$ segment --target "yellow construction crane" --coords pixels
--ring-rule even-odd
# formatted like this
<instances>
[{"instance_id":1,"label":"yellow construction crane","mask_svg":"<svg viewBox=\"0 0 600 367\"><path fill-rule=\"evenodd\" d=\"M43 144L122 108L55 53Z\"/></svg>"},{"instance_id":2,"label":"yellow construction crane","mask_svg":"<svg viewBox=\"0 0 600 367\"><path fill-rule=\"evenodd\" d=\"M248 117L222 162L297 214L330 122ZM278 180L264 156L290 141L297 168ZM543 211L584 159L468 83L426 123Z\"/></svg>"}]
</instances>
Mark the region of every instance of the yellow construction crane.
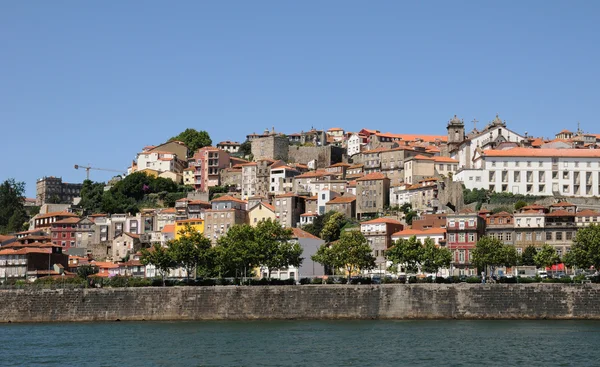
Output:
<instances>
[{"instance_id":1,"label":"yellow construction crane","mask_svg":"<svg viewBox=\"0 0 600 367\"><path fill-rule=\"evenodd\" d=\"M90 178L90 170L95 170L112 172L116 172L121 174L125 174L124 173L122 170L108 169L103 168L99 168L88 166L79 165L75 164L74 167L76 169L85 169L86 171L87 180L91 179Z\"/></svg>"}]
</instances>

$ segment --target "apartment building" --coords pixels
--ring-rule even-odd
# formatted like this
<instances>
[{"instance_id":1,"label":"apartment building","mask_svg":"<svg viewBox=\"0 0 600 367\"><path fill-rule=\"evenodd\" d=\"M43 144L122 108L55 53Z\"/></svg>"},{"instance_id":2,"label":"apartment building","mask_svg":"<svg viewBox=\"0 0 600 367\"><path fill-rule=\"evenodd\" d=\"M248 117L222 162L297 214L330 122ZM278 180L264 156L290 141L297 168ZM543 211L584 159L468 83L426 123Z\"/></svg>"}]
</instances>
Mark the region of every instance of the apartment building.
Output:
<instances>
[{"instance_id":1,"label":"apartment building","mask_svg":"<svg viewBox=\"0 0 600 367\"><path fill-rule=\"evenodd\" d=\"M476 275L476 270L475 266L472 262L472 252L477 242L485 233L485 220L477 214L467 209L457 213L447 215L447 223L446 227L447 237L447 247L452 253L452 268L451 275Z\"/></svg>"},{"instance_id":2,"label":"apartment building","mask_svg":"<svg viewBox=\"0 0 600 367\"><path fill-rule=\"evenodd\" d=\"M402 223L396 220L387 218L379 218L361 223L360 231L364 235L373 251L373 255L376 260L376 268L378 272L385 273L387 268L386 264L387 260L385 256L386 251L392 246L392 235L403 230L404 227Z\"/></svg>"},{"instance_id":3,"label":"apartment building","mask_svg":"<svg viewBox=\"0 0 600 367\"><path fill-rule=\"evenodd\" d=\"M301 223L300 218L303 213L305 213L305 202L304 198L292 193L275 196L273 203L277 220L281 223L282 226L290 228L297 227Z\"/></svg>"},{"instance_id":4,"label":"apartment building","mask_svg":"<svg viewBox=\"0 0 600 367\"><path fill-rule=\"evenodd\" d=\"M341 213L348 218L354 218L356 215L356 197L348 194L343 196L338 196L325 203L325 212L333 211Z\"/></svg>"},{"instance_id":5,"label":"apartment building","mask_svg":"<svg viewBox=\"0 0 600 367\"><path fill-rule=\"evenodd\" d=\"M506 150L486 150L476 161L477 167L473 169L465 169L456 173L454 177L454 181L461 181L467 189L485 189L494 192L510 192L516 194L527 194L539 196L578 196L583 197L600 196L600 150L594 149L548 149L522 148L518 147Z\"/></svg>"},{"instance_id":6,"label":"apartment building","mask_svg":"<svg viewBox=\"0 0 600 367\"><path fill-rule=\"evenodd\" d=\"M287 193L293 192L294 184L294 177L300 175L299 171L287 165L283 162L279 161L280 162L275 163L270 166L270 178L269 187L270 185L269 193L272 195L279 195Z\"/></svg>"},{"instance_id":7,"label":"apartment building","mask_svg":"<svg viewBox=\"0 0 600 367\"><path fill-rule=\"evenodd\" d=\"M361 218L365 216L371 216L381 212L389 203L389 194L390 180L382 173L377 172L375 173L368 174L356 180L356 207L357 217Z\"/></svg>"},{"instance_id":8,"label":"apartment building","mask_svg":"<svg viewBox=\"0 0 600 367\"><path fill-rule=\"evenodd\" d=\"M196 191L203 192L208 192L209 188L220 185L220 174L221 170L229 167L230 157L229 152L213 147L203 147L196 152L193 157L194 177L194 187Z\"/></svg>"}]
</instances>

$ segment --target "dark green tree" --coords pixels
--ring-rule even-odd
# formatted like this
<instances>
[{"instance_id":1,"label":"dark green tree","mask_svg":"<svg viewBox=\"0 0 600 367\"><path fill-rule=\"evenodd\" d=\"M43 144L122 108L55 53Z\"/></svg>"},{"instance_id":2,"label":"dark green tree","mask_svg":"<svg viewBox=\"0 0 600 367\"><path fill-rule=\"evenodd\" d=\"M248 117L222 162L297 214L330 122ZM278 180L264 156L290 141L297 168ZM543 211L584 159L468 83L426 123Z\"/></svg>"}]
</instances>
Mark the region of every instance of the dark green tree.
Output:
<instances>
[{"instance_id":1,"label":"dark green tree","mask_svg":"<svg viewBox=\"0 0 600 367\"><path fill-rule=\"evenodd\" d=\"M421 254L420 262L422 271L426 273L432 273L437 274L440 268L449 268L452 259L452 255L451 251L444 247L436 246L433 240L429 238L424 240L423 248Z\"/></svg>"},{"instance_id":2,"label":"dark green tree","mask_svg":"<svg viewBox=\"0 0 600 367\"><path fill-rule=\"evenodd\" d=\"M77 269L77 276L83 279L88 279L86 278L90 275L97 274L99 270L97 267L89 265L82 265L84 266L79 266Z\"/></svg>"},{"instance_id":3,"label":"dark green tree","mask_svg":"<svg viewBox=\"0 0 600 367\"><path fill-rule=\"evenodd\" d=\"M104 192L104 183L94 182L90 180L85 180L83 183L82 189L80 194L81 200L79 204L83 210L86 215L98 213L102 212L102 207Z\"/></svg>"},{"instance_id":4,"label":"dark green tree","mask_svg":"<svg viewBox=\"0 0 600 367\"><path fill-rule=\"evenodd\" d=\"M409 203L404 203L401 207L400 205L400 209L405 215L412 211L412 205Z\"/></svg>"},{"instance_id":5,"label":"dark green tree","mask_svg":"<svg viewBox=\"0 0 600 367\"><path fill-rule=\"evenodd\" d=\"M192 155L199 149L206 146L209 146L213 143L208 133L204 130L198 131L192 128L189 128L182 132L178 135L168 140L171 141L181 141L187 146L190 153L188 154Z\"/></svg>"},{"instance_id":6,"label":"dark green tree","mask_svg":"<svg viewBox=\"0 0 600 367\"><path fill-rule=\"evenodd\" d=\"M299 244L290 242L292 237L292 230L288 228L284 228L277 222L269 219L258 223L254 229L254 240L257 244L253 247L257 250L256 256L261 266L267 269L269 278L270 278L272 270L284 268L291 266L299 267L303 259L301 258L302 250Z\"/></svg>"},{"instance_id":7,"label":"dark green tree","mask_svg":"<svg viewBox=\"0 0 600 367\"><path fill-rule=\"evenodd\" d=\"M405 268L407 273L414 273L418 272L422 257L423 248L421 243L416 238L416 236L412 236L408 239L400 239L395 242L391 248L386 251L386 258L394 264Z\"/></svg>"},{"instance_id":8,"label":"dark green tree","mask_svg":"<svg viewBox=\"0 0 600 367\"><path fill-rule=\"evenodd\" d=\"M337 241L340 237L341 232L342 228L347 222L345 216L341 213L332 211L324 223L321 231L320 236L324 241L329 242Z\"/></svg>"},{"instance_id":9,"label":"dark green tree","mask_svg":"<svg viewBox=\"0 0 600 367\"><path fill-rule=\"evenodd\" d=\"M260 265L260 259L255 239L255 232L253 228L246 224L241 225L235 225L230 228L226 234L218 239L215 249L217 266L217 270L220 276L225 277L236 277L247 274Z\"/></svg>"},{"instance_id":10,"label":"dark green tree","mask_svg":"<svg viewBox=\"0 0 600 367\"><path fill-rule=\"evenodd\" d=\"M589 269L592 265L596 269L600 269L600 225L593 224L577 231L571 250L565 260L569 265L578 267L584 269Z\"/></svg>"},{"instance_id":11,"label":"dark green tree","mask_svg":"<svg viewBox=\"0 0 600 367\"><path fill-rule=\"evenodd\" d=\"M375 267L375 258L372 254L372 250L367 241L360 231L343 231L339 240L330 244L323 244L318 250L316 254L311 257L312 260L334 269L338 269L342 268L346 271L348 279L355 273L364 270L368 270Z\"/></svg>"},{"instance_id":12,"label":"dark green tree","mask_svg":"<svg viewBox=\"0 0 600 367\"><path fill-rule=\"evenodd\" d=\"M174 262L179 266L183 267L186 271L186 277L189 282L191 273L197 274L199 272L205 274L211 271L208 267L212 253L210 240L201 233L187 224L178 234L177 238L168 242L168 249Z\"/></svg>"},{"instance_id":13,"label":"dark green tree","mask_svg":"<svg viewBox=\"0 0 600 367\"><path fill-rule=\"evenodd\" d=\"M417 212L415 211L409 211L405 216L405 220L406 224L411 225L415 217L417 217Z\"/></svg>"},{"instance_id":14,"label":"dark green tree","mask_svg":"<svg viewBox=\"0 0 600 367\"><path fill-rule=\"evenodd\" d=\"M242 155L243 156L247 156L251 154L251 142L249 141L244 141L240 146L239 151Z\"/></svg>"},{"instance_id":15,"label":"dark green tree","mask_svg":"<svg viewBox=\"0 0 600 367\"><path fill-rule=\"evenodd\" d=\"M537 252L537 249L533 246L529 246L527 247L526 247L522 254L520 264L526 266L536 266L534 258Z\"/></svg>"},{"instance_id":16,"label":"dark green tree","mask_svg":"<svg viewBox=\"0 0 600 367\"><path fill-rule=\"evenodd\" d=\"M142 255L141 260L142 264L147 265L153 265L157 271L160 275L162 279L163 286L165 286L165 280L170 270L176 267L176 263L172 257L172 256L169 250L159 244L155 244L154 246L149 249L142 249Z\"/></svg>"},{"instance_id":17,"label":"dark green tree","mask_svg":"<svg viewBox=\"0 0 600 367\"><path fill-rule=\"evenodd\" d=\"M22 182L18 182L13 179L6 179L0 186L0 234L3 234L21 231L28 219L26 211L24 207L25 195L25 184Z\"/></svg>"},{"instance_id":18,"label":"dark green tree","mask_svg":"<svg viewBox=\"0 0 600 367\"><path fill-rule=\"evenodd\" d=\"M540 248L537 252L534 257L534 261L537 267L542 268L551 267L551 266L560 262L560 258L557 253L556 249L552 245L546 244Z\"/></svg>"},{"instance_id":19,"label":"dark green tree","mask_svg":"<svg viewBox=\"0 0 600 367\"><path fill-rule=\"evenodd\" d=\"M522 200L518 200L514 205L514 209L518 211L519 210L524 207L528 205L528 203Z\"/></svg>"},{"instance_id":20,"label":"dark green tree","mask_svg":"<svg viewBox=\"0 0 600 367\"><path fill-rule=\"evenodd\" d=\"M479 239L472 253L473 258L473 262L479 270L483 270L487 271L488 267L490 268L490 275L494 275L495 269L499 266L511 267L518 264L518 258L516 250L513 246L504 245L500 240L486 236Z\"/></svg>"}]
</instances>

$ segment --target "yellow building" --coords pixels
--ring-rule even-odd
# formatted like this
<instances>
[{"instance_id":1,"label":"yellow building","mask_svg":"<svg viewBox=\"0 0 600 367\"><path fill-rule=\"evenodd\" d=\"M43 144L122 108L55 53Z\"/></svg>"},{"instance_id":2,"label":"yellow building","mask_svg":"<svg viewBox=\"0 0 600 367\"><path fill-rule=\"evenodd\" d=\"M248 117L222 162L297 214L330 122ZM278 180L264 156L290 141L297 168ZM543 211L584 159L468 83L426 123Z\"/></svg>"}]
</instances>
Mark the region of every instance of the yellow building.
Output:
<instances>
[{"instance_id":1,"label":"yellow building","mask_svg":"<svg viewBox=\"0 0 600 367\"><path fill-rule=\"evenodd\" d=\"M180 236L180 232L188 225L193 229L199 232L200 233L204 233L204 220L200 219L187 219L185 220L177 220L175 223L175 237L176 241Z\"/></svg>"},{"instance_id":2,"label":"yellow building","mask_svg":"<svg viewBox=\"0 0 600 367\"><path fill-rule=\"evenodd\" d=\"M159 176L159 172L155 170L147 168L145 169L143 169L135 172L139 172L144 173L148 176L152 176L155 177L155 178Z\"/></svg>"},{"instance_id":3,"label":"yellow building","mask_svg":"<svg viewBox=\"0 0 600 367\"><path fill-rule=\"evenodd\" d=\"M195 177L194 175L195 173L195 169L192 167L191 167L183 170L183 183L184 185L193 186Z\"/></svg>"},{"instance_id":4,"label":"yellow building","mask_svg":"<svg viewBox=\"0 0 600 367\"><path fill-rule=\"evenodd\" d=\"M267 203L261 202L248 211L248 215L249 223L253 228L261 221L269 219L269 218L275 221L277 220L274 207Z\"/></svg>"}]
</instances>

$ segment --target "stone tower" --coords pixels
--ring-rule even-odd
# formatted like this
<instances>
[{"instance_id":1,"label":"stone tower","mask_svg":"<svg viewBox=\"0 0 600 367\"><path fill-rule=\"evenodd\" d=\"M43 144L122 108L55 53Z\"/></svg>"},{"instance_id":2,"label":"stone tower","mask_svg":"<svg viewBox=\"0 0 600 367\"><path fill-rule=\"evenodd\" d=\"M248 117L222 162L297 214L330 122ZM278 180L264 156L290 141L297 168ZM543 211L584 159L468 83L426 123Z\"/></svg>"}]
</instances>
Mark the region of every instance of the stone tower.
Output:
<instances>
[{"instance_id":1,"label":"stone tower","mask_svg":"<svg viewBox=\"0 0 600 367\"><path fill-rule=\"evenodd\" d=\"M464 121L459 119L455 114L454 117L449 121L447 126L448 136L448 142L449 152L455 149L464 141L465 137L465 132Z\"/></svg>"}]
</instances>

